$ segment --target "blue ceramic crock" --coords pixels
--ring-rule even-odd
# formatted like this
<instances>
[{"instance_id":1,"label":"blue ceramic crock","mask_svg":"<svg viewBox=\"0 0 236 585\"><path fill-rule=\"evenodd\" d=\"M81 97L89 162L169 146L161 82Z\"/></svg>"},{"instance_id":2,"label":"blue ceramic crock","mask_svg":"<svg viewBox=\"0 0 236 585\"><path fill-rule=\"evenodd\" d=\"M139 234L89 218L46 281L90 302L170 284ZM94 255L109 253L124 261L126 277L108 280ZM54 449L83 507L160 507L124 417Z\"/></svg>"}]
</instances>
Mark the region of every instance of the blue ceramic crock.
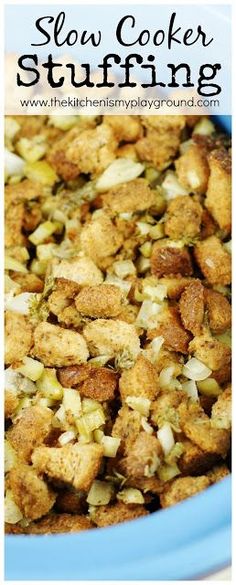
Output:
<instances>
[{"instance_id":1,"label":"blue ceramic crock","mask_svg":"<svg viewBox=\"0 0 236 585\"><path fill-rule=\"evenodd\" d=\"M6 536L5 541L5 576L6 580L135 580L173 580L196 579L206 576L229 565L231 560L231 478L228 477L199 494L171 508L154 513L147 517L116 526L74 534L46 536ZM227 132L231 132L231 116L214 117Z\"/></svg>"}]
</instances>

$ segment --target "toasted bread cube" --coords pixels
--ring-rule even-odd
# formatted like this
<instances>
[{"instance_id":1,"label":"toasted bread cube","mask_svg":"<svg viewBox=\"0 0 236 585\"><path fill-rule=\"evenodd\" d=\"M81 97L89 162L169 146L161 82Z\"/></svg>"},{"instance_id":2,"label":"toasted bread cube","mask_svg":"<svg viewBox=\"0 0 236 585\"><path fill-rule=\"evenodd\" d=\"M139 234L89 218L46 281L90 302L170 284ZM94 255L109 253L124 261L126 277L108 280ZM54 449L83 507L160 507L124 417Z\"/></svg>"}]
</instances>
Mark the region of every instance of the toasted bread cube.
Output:
<instances>
[{"instance_id":1,"label":"toasted bread cube","mask_svg":"<svg viewBox=\"0 0 236 585\"><path fill-rule=\"evenodd\" d=\"M62 137L59 135L58 139L54 140L47 157L49 162L53 168L60 177L66 181L69 181L77 178L80 173L80 168L78 164L73 162L67 156L68 147L74 140L77 136L81 135L81 128L76 126L71 129L63 134Z\"/></svg>"},{"instance_id":2,"label":"toasted bread cube","mask_svg":"<svg viewBox=\"0 0 236 585\"><path fill-rule=\"evenodd\" d=\"M183 238L187 240L195 238L200 232L202 213L202 208L199 202L188 196L179 196L170 201L167 210L167 219L165 223L165 234L174 240L178 240Z\"/></svg>"},{"instance_id":3,"label":"toasted bread cube","mask_svg":"<svg viewBox=\"0 0 236 585\"><path fill-rule=\"evenodd\" d=\"M10 311L6 311L5 340L5 364L13 364L17 362L22 360L30 351L32 344L32 328L26 316L18 313L14 313Z\"/></svg>"},{"instance_id":4,"label":"toasted bread cube","mask_svg":"<svg viewBox=\"0 0 236 585\"><path fill-rule=\"evenodd\" d=\"M137 437L140 431L141 427L141 420L142 416L138 411L130 410L128 406L125 405L119 410L118 415L113 426L112 431L112 436L116 438L120 438L121 442L119 450L128 454L130 447Z\"/></svg>"},{"instance_id":5,"label":"toasted bread cube","mask_svg":"<svg viewBox=\"0 0 236 585\"><path fill-rule=\"evenodd\" d=\"M140 159L148 162L159 170L165 169L171 162L179 148L181 136L181 132L185 125L185 120L184 116L170 116L142 116L142 123L147 129L146 136L137 141L136 148Z\"/></svg>"},{"instance_id":6,"label":"toasted bread cube","mask_svg":"<svg viewBox=\"0 0 236 585\"><path fill-rule=\"evenodd\" d=\"M43 281L37 276L35 274L31 273L23 274L19 273L15 273L12 279L20 286L19 293L26 292L31 292L40 293L43 291L44 285Z\"/></svg>"},{"instance_id":7,"label":"toasted bread cube","mask_svg":"<svg viewBox=\"0 0 236 585\"><path fill-rule=\"evenodd\" d=\"M201 449L195 444L191 441L187 439L180 440L184 448L184 452L178 460L178 466L180 470L183 475L201 475L207 472L213 465L217 463L219 459L219 455L212 453L207 453Z\"/></svg>"},{"instance_id":8,"label":"toasted bread cube","mask_svg":"<svg viewBox=\"0 0 236 585\"><path fill-rule=\"evenodd\" d=\"M56 499L56 496L43 480L39 478L31 466L23 464L17 464L9 473L8 478L9 486L12 491L14 500L25 517L31 520L35 520L48 513L54 504Z\"/></svg>"},{"instance_id":9,"label":"toasted bread cube","mask_svg":"<svg viewBox=\"0 0 236 585\"><path fill-rule=\"evenodd\" d=\"M58 367L83 363L87 361L89 354L85 340L82 335L74 331L62 328L56 325L45 322L41 322L35 329L34 334L34 343L33 354L46 366Z\"/></svg>"},{"instance_id":10,"label":"toasted bread cube","mask_svg":"<svg viewBox=\"0 0 236 585\"><path fill-rule=\"evenodd\" d=\"M18 183L5 186L5 199L6 205L14 204L19 201L29 201L40 198L43 194L43 188L42 184L28 179L24 179Z\"/></svg>"},{"instance_id":11,"label":"toasted bread cube","mask_svg":"<svg viewBox=\"0 0 236 585\"><path fill-rule=\"evenodd\" d=\"M220 481L226 477L230 474L230 472L227 466L228 465L222 464L214 466L210 471L208 471L207 475L211 482L212 483L214 483Z\"/></svg>"},{"instance_id":12,"label":"toasted bread cube","mask_svg":"<svg viewBox=\"0 0 236 585\"><path fill-rule=\"evenodd\" d=\"M118 142L136 142L142 135L142 127L138 116L122 115L123 116L117 115L104 115L103 118L104 123L111 127Z\"/></svg>"},{"instance_id":13,"label":"toasted bread cube","mask_svg":"<svg viewBox=\"0 0 236 585\"><path fill-rule=\"evenodd\" d=\"M184 291L181 296L179 304L180 313L183 324L185 328L195 335L199 335L202 330L203 321L204 317L204 288L200 280L195 280L186 286Z\"/></svg>"},{"instance_id":14,"label":"toasted bread cube","mask_svg":"<svg viewBox=\"0 0 236 585\"><path fill-rule=\"evenodd\" d=\"M143 505L135 504L131 504L127 505L121 502L117 502L117 503L105 506L98 506L94 512L92 516L94 523L99 527L103 527L112 525L132 520L147 515L148 511L144 507Z\"/></svg>"},{"instance_id":15,"label":"toasted bread cube","mask_svg":"<svg viewBox=\"0 0 236 585\"><path fill-rule=\"evenodd\" d=\"M97 286L84 287L75 298L75 305L78 311L83 315L95 318L99 318L114 317L118 316L121 311L123 298L121 289L117 286L106 284L102 284Z\"/></svg>"},{"instance_id":16,"label":"toasted bread cube","mask_svg":"<svg viewBox=\"0 0 236 585\"><path fill-rule=\"evenodd\" d=\"M189 347L189 352L194 354L194 356L208 366L212 370L218 370L222 367L227 363L230 363L231 353L230 348L207 333L196 337L190 342Z\"/></svg>"},{"instance_id":17,"label":"toasted bread cube","mask_svg":"<svg viewBox=\"0 0 236 585\"><path fill-rule=\"evenodd\" d=\"M210 484L210 480L207 476L201 475L203 476L193 477L189 476L181 478L174 479L171 483L167 485L162 494L160 494L160 502L163 509L176 504L187 498L191 497L207 488Z\"/></svg>"},{"instance_id":18,"label":"toasted bread cube","mask_svg":"<svg viewBox=\"0 0 236 585\"><path fill-rule=\"evenodd\" d=\"M222 149L218 149L211 152L209 159L210 174L205 205L221 229L228 235L231 229L231 162L230 157L227 151Z\"/></svg>"},{"instance_id":19,"label":"toasted bread cube","mask_svg":"<svg viewBox=\"0 0 236 585\"><path fill-rule=\"evenodd\" d=\"M81 286L99 285L103 280L103 276L101 271L97 267L95 263L88 257L74 257L70 260L63 260L57 265L53 269L53 275L55 278L62 279L76 283Z\"/></svg>"},{"instance_id":20,"label":"toasted bread cube","mask_svg":"<svg viewBox=\"0 0 236 585\"><path fill-rule=\"evenodd\" d=\"M215 291L211 289L205 289L204 295L207 311L208 320L210 329L213 333L218 334L222 333L231 327L231 307L229 302L225 296L219 292Z\"/></svg>"},{"instance_id":21,"label":"toasted bread cube","mask_svg":"<svg viewBox=\"0 0 236 585\"><path fill-rule=\"evenodd\" d=\"M78 284L72 281L63 278L59 278L56 282L56 286L55 286L53 291L48 298L48 305L50 312L58 316L59 316L62 311L71 304L73 300L78 292L80 288Z\"/></svg>"},{"instance_id":22,"label":"toasted bread cube","mask_svg":"<svg viewBox=\"0 0 236 585\"><path fill-rule=\"evenodd\" d=\"M102 124L92 129L84 130L77 135L68 145L66 151L66 158L80 169L81 173L97 175L103 171L115 158L115 152L117 145L117 141L111 127L106 124Z\"/></svg>"},{"instance_id":23,"label":"toasted bread cube","mask_svg":"<svg viewBox=\"0 0 236 585\"><path fill-rule=\"evenodd\" d=\"M182 403L178 408L178 413L180 421L180 425L187 438L197 445L201 449L207 453L217 454L226 457L230 444L230 434L228 430L213 427L211 421L201 408L197 403L188 404Z\"/></svg>"},{"instance_id":24,"label":"toasted bread cube","mask_svg":"<svg viewBox=\"0 0 236 585\"><path fill-rule=\"evenodd\" d=\"M92 483L99 471L103 455L103 448L98 444L93 443L89 444L77 444L71 445L66 445L60 448L42 446L35 449L32 458L33 465L39 473L43 473L51 479L61 481L72 486L76 489L88 491Z\"/></svg>"},{"instance_id":25,"label":"toasted bread cube","mask_svg":"<svg viewBox=\"0 0 236 585\"><path fill-rule=\"evenodd\" d=\"M45 535L65 533L72 533L79 532L83 530L87 530L93 528L92 522L85 516L77 514L71 514L63 513L61 514L51 514L43 518L37 522L30 524L27 530L27 534L40 534Z\"/></svg>"},{"instance_id":26,"label":"toasted bread cube","mask_svg":"<svg viewBox=\"0 0 236 585\"><path fill-rule=\"evenodd\" d=\"M106 355L112 358L117 358L117 354L122 355L125 360L127 356L127 360L134 361L137 357L140 351L140 341L135 328L132 324L125 323L124 321L116 320L115 321L102 319L97 319L97 320L87 324L83 330L83 334L88 345L91 355L95 356L102 355Z\"/></svg>"},{"instance_id":27,"label":"toasted bread cube","mask_svg":"<svg viewBox=\"0 0 236 585\"><path fill-rule=\"evenodd\" d=\"M88 223L82 228L80 237L81 247L85 254L91 258L99 267L102 259L114 255L119 249L123 242L123 238L121 234L113 224L109 216L100 211L98 216L95 214L90 222Z\"/></svg>"},{"instance_id":28,"label":"toasted bread cube","mask_svg":"<svg viewBox=\"0 0 236 585\"><path fill-rule=\"evenodd\" d=\"M123 371L120 379L119 386L121 397L124 402L128 396L132 396L148 398L150 400L154 400L157 395L159 391L159 387L158 380L157 371L155 367L150 361L140 354L138 357L136 362L132 368Z\"/></svg>"},{"instance_id":29,"label":"toasted bread cube","mask_svg":"<svg viewBox=\"0 0 236 585\"><path fill-rule=\"evenodd\" d=\"M200 242L198 242L194 248L194 252L196 260L205 278L212 284L216 284L227 285L231 283L231 260L230 256L223 246L220 240L215 236L211 236Z\"/></svg>"},{"instance_id":30,"label":"toasted bread cube","mask_svg":"<svg viewBox=\"0 0 236 585\"><path fill-rule=\"evenodd\" d=\"M26 243L26 238L22 232L24 220L24 216L25 212L24 205L22 202L18 202L15 204L10 204L6 211L5 216L5 244L6 248L19 245L20 247Z\"/></svg>"},{"instance_id":31,"label":"toasted bread cube","mask_svg":"<svg viewBox=\"0 0 236 585\"><path fill-rule=\"evenodd\" d=\"M7 433L7 438L18 454L20 459L26 462L30 462L33 449L44 441L51 429L51 423L53 414L51 410L42 406L37 405L25 408L22 413L21 417L10 428Z\"/></svg>"},{"instance_id":32,"label":"toasted bread cube","mask_svg":"<svg viewBox=\"0 0 236 585\"><path fill-rule=\"evenodd\" d=\"M124 469L126 477L135 478L149 477L154 475L160 462L160 458L164 456L162 450L159 440L156 437L145 432L141 432L130 447L126 457L122 460L122 468Z\"/></svg>"},{"instance_id":33,"label":"toasted bread cube","mask_svg":"<svg viewBox=\"0 0 236 585\"><path fill-rule=\"evenodd\" d=\"M214 235L217 230L217 225L209 212L206 208L203 208L202 215L202 221L201 228L200 239L203 240L213 235Z\"/></svg>"},{"instance_id":34,"label":"toasted bread cube","mask_svg":"<svg viewBox=\"0 0 236 585\"><path fill-rule=\"evenodd\" d=\"M231 386L229 386L219 395L217 400L213 406L211 416L212 424L217 428L230 429L232 422L232 405L231 390Z\"/></svg>"},{"instance_id":35,"label":"toasted bread cube","mask_svg":"<svg viewBox=\"0 0 236 585\"><path fill-rule=\"evenodd\" d=\"M165 311L158 325L155 329L148 331L148 340L156 336L163 336L164 340L163 346L164 348L185 354L188 353L188 349L189 343L191 339L191 335L185 330L180 319L178 311L176 307L171 307Z\"/></svg>"},{"instance_id":36,"label":"toasted bread cube","mask_svg":"<svg viewBox=\"0 0 236 585\"><path fill-rule=\"evenodd\" d=\"M155 276L159 277L171 275L190 276L193 272L190 254L186 247L181 248L168 245L168 240L162 240L155 242L155 243L152 249L151 262L151 273Z\"/></svg>"},{"instance_id":37,"label":"toasted bread cube","mask_svg":"<svg viewBox=\"0 0 236 585\"><path fill-rule=\"evenodd\" d=\"M89 364L85 364L78 366L70 366L66 368L61 368L58 372L58 376L61 383L64 387L77 387L81 395L101 402L114 399L116 393L118 382L116 372L108 368L102 367L93 367Z\"/></svg>"},{"instance_id":38,"label":"toasted bread cube","mask_svg":"<svg viewBox=\"0 0 236 585\"><path fill-rule=\"evenodd\" d=\"M207 152L198 145L196 144L191 144L184 154L175 162L175 164L177 175L179 181L185 188L191 192L201 194L205 194L207 189L209 174L209 167L207 159Z\"/></svg>"},{"instance_id":39,"label":"toasted bread cube","mask_svg":"<svg viewBox=\"0 0 236 585\"><path fill-rule=\"evenodd\" d=\"M147 210L155 204L155 191L151 190L146 179L139 178L134 180L117 186L112 188L106 193L103 196L103 202L104 208L108 208L109 212L113 214L124 213L133 213Z\"/></svg>"}]
</instances>

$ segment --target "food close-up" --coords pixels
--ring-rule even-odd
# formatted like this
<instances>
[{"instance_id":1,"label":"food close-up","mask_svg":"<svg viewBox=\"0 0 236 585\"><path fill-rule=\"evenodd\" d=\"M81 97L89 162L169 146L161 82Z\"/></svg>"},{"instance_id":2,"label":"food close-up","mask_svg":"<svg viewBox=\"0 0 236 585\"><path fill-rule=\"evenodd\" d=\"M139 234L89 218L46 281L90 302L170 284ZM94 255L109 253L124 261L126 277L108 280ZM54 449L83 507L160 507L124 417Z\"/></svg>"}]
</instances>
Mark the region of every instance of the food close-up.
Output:
<instances>
[{"instance_id":1,"label":"food close-up","mask_svg":"<svg viewBox=\"0 0 236 585\"><path fill-rule=\"evenodd\" d=\"M33 116L5 117L5 373L5 520L7 533L33 535L75 532L108 526L156 513L193 496L225 478L230 472L231 410L231 138L208 116L175 115Z\"/></svg>"}]
</instances>

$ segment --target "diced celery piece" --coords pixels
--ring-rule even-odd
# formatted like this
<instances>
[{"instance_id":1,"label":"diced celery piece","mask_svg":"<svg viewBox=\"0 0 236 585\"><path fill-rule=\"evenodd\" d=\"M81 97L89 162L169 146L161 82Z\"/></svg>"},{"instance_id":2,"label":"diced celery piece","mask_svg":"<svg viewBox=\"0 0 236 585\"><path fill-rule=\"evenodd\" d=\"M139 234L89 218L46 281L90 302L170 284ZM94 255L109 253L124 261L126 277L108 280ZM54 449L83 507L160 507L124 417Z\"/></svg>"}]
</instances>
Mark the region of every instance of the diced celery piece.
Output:
<instances>
[{"instance_id":1,"label":"diced celery piece","mask_svg":"<svg viewBox=\"0 0 236 585\"><path fill-rule=\"evenodd\" d=\"M44 370L44 365L39 361L30 357L26 356L27 357L24 357L22 361L22 365L17 368L17 371L34 382L41 378Z\"/></svg>"}]
</instances>

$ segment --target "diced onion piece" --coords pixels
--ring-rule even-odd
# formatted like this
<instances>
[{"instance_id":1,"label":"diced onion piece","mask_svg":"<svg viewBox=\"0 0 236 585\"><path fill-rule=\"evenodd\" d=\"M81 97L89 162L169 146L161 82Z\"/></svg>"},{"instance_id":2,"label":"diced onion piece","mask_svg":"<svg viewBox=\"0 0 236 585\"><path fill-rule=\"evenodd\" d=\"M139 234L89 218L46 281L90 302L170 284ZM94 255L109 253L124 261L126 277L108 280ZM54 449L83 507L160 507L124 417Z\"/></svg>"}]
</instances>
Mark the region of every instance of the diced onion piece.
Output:
<instances>
[{"instance_id":1,"label":"diced onion piece","mask_svg":"<svg viewBox=\"0 0 236 585\"><path fill-rule=\"evenodd\" d=\"M37 182L37 181L41 183L46 186L53 186L58 179L57 175L52 167L45 159L41 161L31 162L26 164L24 169L26 177L33 181Z\"/></svg>"},{"instance_id":2,"label":"diced onion piece","mask_svg":"<svg viewBox=\"0 0 236 585\"><path fill-rule=\"evenodd\" d=\"M189 397L195 401L198 401L199 399L197 386L194 380L190 380L188 381L183 383L182 386L183 389Z\"/></svg>"},{"instance_id":3,"label":"diced onion piece","mask_svg":"<svg viewBox=\"0 0 236 585\"><path fill-rule=\"evenodd\" d=\"M7 439L4 442L4 469L6 473L15 466L17 459L17 454L15 450Z\"/></svg>"},{"instance_id":4,"label":"diced onion piece","mask_svg":"<svg viewBox=\"0 0 236 585\"><path fill-rule=\"evenodd\" d=\"M127 281L125 281L117 277L118 276L108 274L106 277L106 279L104 282L104 284L112 284L120 288L125 295L127 296L131 288L132 284L131 282Z\"/></svg>"},{"instance_id":5,"label":"diced onion piece","mask_svg":"<svg viewBox=\"0 0 236 585\"><path fill-rule=\"evenodd\" d=\"M153 429L151 425L147 422L147 418L143 416L141 420L141 425L143 429L146 433L151 434L149 435L153 434Z\"/></svg>"},{"instance_id":6,"label":"diced onion piece","mask_svg":"<svg viewBox=\"0 0 236 585\"><path fill-rule=\"evenodd\" d=\"M146 417L148 417L150 409L151 401L148 399L144 397L128 396L125 401L128 406L134 410L139 412L141 414Z\"/></svg>"},{"instance_id":7,"label":"diced onion piece","mask_svg":"<svg viewBox=\"0 0 236 585\"><path fill-rule=\"evenodd\" d=\"M120 213L118 214L120 219L122 219L126 221L130 221L132 219L133 215L133 213L123 212L124 213Z\"/></svg>"},{"instance_id":8,"label":"diced onion piece","mask_svg":"<svg viewBox=\"0 0 236 585\"><path fill-rule=\"evenodd\" d=\"M176 198L174 197L188 195L188 191L180 184L174 171L167 171L164 181L162 183L162 187L165 191L166 199L169 200Z\"/></svg>"},{"instance_id":9,"label":"diced onion piece","mask_svg":"<svg viewBox=\"0 0 236 585\"><path fill-rule=\"evenodd\" d=\"M76 438L76 435L74 431L70 430L61 434L59 438L58 439L59 444L62 446L67 444L72 441Z\"/></svg>"},{"instance_id":10,"label":"diced onion piece","mask_svg":"<svg viewBox=\"0 0 236 585\"><path fill-rule=\"evenodd\" d=\"M109 355L101 355L92 358L88 360L88 363L93 365L97 367L99 367L103 366L109 361L110 357Z\"/></svg>"},{"instance_id":11,"label":"diced onion piece","mask_svg":"<svg viewBox=\"0 0 236 585\"><path fill-rule=\"evenodd\" d=\"M104 192L109 189L121 183L132 181L142 174L144 170L144 165L127 158L119 158L112 162L106 169L99 178L96 183L96 190L99 192Z\"/></svg>"},{"instance_id":12,"label":"diced onion piece","mask_svg":"<svg viewBox=\"0 0 236 585\"><path fill-rule=\"evenodd\" d=\"M212 135L210 134L214 133L215 129L214 125L209 118L206 118L204 117L195 125L193 130L193 134L208 135Z\"/></svg>"},{"instance_id":13,"label":"diced onion piece","mask_svg":"<svg viewBox=\"0 0 236 585\"><path fill-rule=\"evenodd\" d=\"M24 174L25 161L22 158L5 148L4 155L4 168L6 180L9 177L18 176L22 177Z\"/></svg>"},{"instance_id":14,"label":"diced onion piece","mask_svg":"<svg viewBox=\"0 0 236 585\"><path fill-rule=\"evenodd\" d=\"M114 493L114 488L112 484L112 483L107 482L98 480L94 480L90 489L86 500L89 505L96 506L107 505L110 501Z\"/></svg>"},{"instance_id":15,"label":"diced onion piece","mask_svg":"<svg viewBox=\"0 0 236 585\"><path fill-rule=\"evenodd\" d=\"M139 249L143 257L144 256L146 258L150 258L152 250L152 246L151 242L148 241L141 245Z\"/></svg>"},{"instance_id":16,"label":"diced onion piece","mask_svg":"<svg viewBox=\"0 0 236 585\"><path fill-rule=\"evenodd\" d=\"M121 439L109 436L104 435L101 441L101 445L103 446L104 452L104 456L113 458L116 457L117 452L121 441Z\"/></svg>"},{"instance_id":17,"label":"diced onion piece","mask_svg":"<svg viewBox=\"0 0 236 585\"><path fill-rule=\"evenodd\" d=\"M157 316L161 310L161 306L158 304L148 300L144 300L142 304L136 320L136 326L139 327L146 329L152 329L156 327L157 323Z\"/></svg>"},{"instance_id":18,"label":"diced onion piece","mask_svg":"<svg viewBox=\"0 0 236 585\"><path fill-rule=\"evenodd\" d=\"M24 292L14 296L10 293L10 297L6 299L5 308L10 311L20 314L24 315L28 315L30 310L30 304L33 298L35 298L35 293Z\"/></svg>"},{"instance_id":19,"label":"diced onion piece","mask_svg":"<svg viewBox=\"0 0 236 585\"><path fill-rule=\"evenodd\" d=\"M217 382L214 378L208 378L208 379L198 382L197 386L201 394L207 396L218 397L222 392L223 391Z\"/></svg>"},{"instance_id":20,"label":"diced onion piece","mask_svg":"<svg viewBox=\"0 0 236 585\"><path fill-rule=\"evenodd\" d=\"M79 392L77 390L70 388L64 388L63 391L63 400L62 402L64 406L65 410L65 411L70 413L74 416L77 417L81 415L82 409L81 400Z\"/></svg>"},{"instance_id":21,"label":"diced onion piece","mask_svg":"<svg viewBox=\"0 0 236 585\"><path fill-rule=\"evenodd\" d=\"M9 490L7 490L4 502L4 512L5 522L9 523L10 524L15 524L21 520L22 520L23 516L19 508L14 501L12 492Z\"/></svg>"},{"instance_id":22,"label":"diced onion piece","mask_svg":"<svg viewBox=\"0 0 236 585\"><path fill-rule=\"evenodd\" d=\"M44 137L40 136L36 136L30 139L23 137L18 141L16 147L18 152L23 159L29 163L33 163L37 161L42 158L45 154L47 149L47 145Z\"/></svg>"},{"instance_id":23,"label":"diced onion piece","mask_svg":"<svg viewBox=\"0 0 236 585\"><path fill-rule=\"evenodd\" d=\"M6 140L6 141L11 142L20 129L20 125L19 124L14 118L10 116L6 116L5 118L4 129L4 136Z\"/></svg>"},{"instance_id":24,"label":"diced onion piece","mask_svg":"<svg viewBox=\"0 0 236 585\"><path fill-rule=\"evenodd\" d=\"M167 286L162 284L156 284L158 285L154 286L147 285L143 287L143 295L152 301L157 302L163 301L166 296L167 298Z\"/></svg>"},{"instance_id":25,"label":"diced onion piece","mask_svg":"<svg viewBox=\"0 0 236 585\"><path fill-rule=\"evenodd\" d=\"M130 260L127 260L123 261L117 261L113 263L113 268L116 275L118 277L122 279L125 278L130 275L135 275L136 271L136 269L134 263Z\"/></svg>"},{"instance_id":26,"label":"diced onion piece","mask_svg":"<svg viewBox=\"0 0 236 585\"><path fill-rule=\"evenodd\" d=\"M145 501L142 493L139 489L133 488L124 488L124 489L117 493L117 499L128 505L129 504L144 504Z\"/></svg>"},{"instance_id":27,"label":"diced onion piece","mask_svg":"<svg viewBox=\"0 0 236 585\"><path fill-rule=\"evenodd\" d=\"M55 413L55 417L62 423L64 423L66 420L66 413L65 408L63 404L61 404L61 405L57 411Z\"/></svg>"},{"instance_id":28,"label":"diced onion piece","mask_svg":"<svg viewBox=\"0 0 236 585\"><path fill-rule=\"evenodd\" d=\"M144 472L144 476L147 477L153 477L155 474L160 464L160 460L158 456L156 455L155 454L152 458L152 459L145 467Z\"/></svg>"},{"instance_id":29,"label":"diced onion piece","mask_svg":"<svg viewBox=\"0 0 236 585\"><path fill-rule=\"evenodd\" d=\"M36 382L37 389L41 392L44 397L50 399L57 401L62 399L63 395L63 389L57 378L56 374L56 370L51 368L44 368L41 376Z\"/></svg>"},{"instance_id":30,"label":"diced onion piece","mask_svg":"<svg viewBox=\"0 0 236 585\"><path fill-rule=\"evenodd\" d=\"M15 369L9 367L4 371L5 383L5 389L11 391L15 393L33 394L36 392L36 387L34 383L29 379L23 376Z\"/></svg>"},{"instance_id":31,"label":"diced onion piece","mask_svg":"<svg viewBox=\"0 0 236 585\"><path fill-rule=\"evenodd\" d=\"M167 390L174 387L181 387L180 383L176 380L175 375L175 367L176 366L172 365L161 370L159 378L159 383L162 390Z\"/></svg>"},{"instance_id":32,"label":"diced onion piece","mask_svg":"<svg viewBox=\"0 0 236 585\"><path fill-rule=\"evenodd\" d=\"M28 271L26 267L21 263L17 260L7 255L5 257L5 269L8 270L9 270L22 273L27 273Z\"/></svg>"},{"instance_id":33,"label":"diced onion piece","mask_svg":"<svg viewBox=\"0 0 236 585\"><path fill-rule=\"evenodd\" d=\"M56 115L54 114L49 116L49 125L53 126L63 131L66 131L72 128L79 120L79 116L69 115L70 116L66 115L65 116L61 115Z\"/></svg>"},{"instance_id":34,"label":"diced onion piece","mask_svg":"<svg viewBox=\"0 0 236 585\"><path fill-rule=\"evenodd\" d=\"M171 426L170 424L166 423L157 431L157 438L158 438L162 448L165 455L166 456L168 455L175 444L175 441Z\"/></svg>"},{"instance_id":35,"label":"diced onion piece","mask_svg":"<svg viewBox=\"0 0 236 585\"><path fill-rule=\"evenodd\" d=\"M40 378L42 376L44 368L44 365L39 361L30 357L26 356L27 357L24 357L22 361L22 365L17 368L17 371L34 382Z\"/></svg>"},{"instance_id":36,"label":"diced onion piece","mask_svg":"<svg viewBox=\"0 0 236 585\"><path fill-rule=\"evenodd\" d=\"M58 248L57 244L51 243L47 243L49 244L41 244L37 245L37 257L39 260L40 261L47 261L52 259L53 255L53 254L57 249Z\"/></svg>"},{"instance_id":37,"label":"diced onion piece","mask_svg":"<svg viewBox=\"0 0 236 585\"><path fill-rule=\"evenodd\" d=\"M158 358L160 350L164 342L164 337L162 336L158 336L154 338L149 345L148 350L149 351L150 349L151 353L151 357L152 361L154 361Z\"/></svg>"},{"instance_id":38,"label":"diced onion piece","mask_svg":"<svg viewBox=\"0 0 236 585\"><path fill-rule=\"evenodd\" d=\"M151 228L150 224L149 224L145 222L140 222L142 221L138 222L137 221L136 225L140 234L141 235L145 235L149 234L150 226Z\"/></svg>"},{"instance_id":39,"label":"diced onion piece","mask_svg":"<svg viewBox=\"0 0 236 585\"><path fill-rule=\"evenodd\" d=\"M181 473L179 468L177 464L170 465L166 464L162 464L158 469L158 476L160 480L165 481L169 481Z\"/></svg>"},{"instance_id":40,"label":"diced onion piece","mask_svg":"<svg viewBox=\"0 0 236 585\"><path fill-rule=\"evenodd\" d=\"M36 246L52 235L57 229L57 224L50 221L46 221L38 226L34 232L29 236L29 240Z\"/></svg>"},{"instance_id":41,"label":"diced onion piece","mask_svg":"<svg viewBox=\"0 0 236 585\"><path fill-rule=\"evenodd\" d=\"M12 280L8 274L4 274L4 290L5 294L10 293L10 292L17 293L20 289L21 288L19 284L13 280Z\"/></svg>"},{"instance_id":42,"label":"diced onion piece","mask_svg":"<svg viewBox=\"0 0 236 585\"><path fill-rule=\"evenodd\" d=\"M201 381L204 380L210 376L212 372L213 371L209 368L202 362L196 358L192 357L183 367L183 371L182 372L185 377L191 380L197 381Z\"/></svg>"},{"instance_id":43,"label":"diced onion piece","mask_svg":"<svg viewBox=\"0 0 236 585\"><path fill-rule=\"evenodd\" d=\"M232 346L232 335L231 330L229 330L219 335L215 335L215 338L222 342L224 344L231 348Z\"/></svg>"}]
</instances>

